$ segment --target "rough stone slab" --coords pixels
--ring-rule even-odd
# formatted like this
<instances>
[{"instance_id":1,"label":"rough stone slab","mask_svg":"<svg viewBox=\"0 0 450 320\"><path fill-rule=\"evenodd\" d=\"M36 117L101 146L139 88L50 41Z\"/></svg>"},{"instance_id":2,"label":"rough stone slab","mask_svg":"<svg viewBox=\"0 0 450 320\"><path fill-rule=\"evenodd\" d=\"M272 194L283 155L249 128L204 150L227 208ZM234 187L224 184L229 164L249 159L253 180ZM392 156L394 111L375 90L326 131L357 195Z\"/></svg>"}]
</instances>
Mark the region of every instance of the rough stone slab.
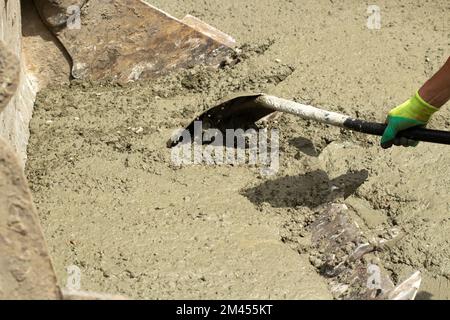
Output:
<instances>
[{"instance_id":1,"label":"rough stone slab","mask_svg":"<svg viewBox=\"0 0 450 320\"><path fill-rule=\"evenodd\" d=\"M134 81L139 79L154 78L180 68L185 68L200 64L217 66L233 51L227 45L217 40L226 38L227 44L232 43L231 38L213 31L211 27L201 24L202 28L193 28L168 14L140 0L120 0L102 1L60 0L56 1L42 0L34 0L42 18L64 46L72 59L72 74L73 78L96 80L107 79L122 82ZM196 26L201 25L197 21Z\"/></svg>"},{"instance_id":2,"label":"rough stone slab","mask_svg":"<svg viewBox=\"0 0 450 320\"><path fill-rule=\"evenodd\" d=\"M22 58L21 26L20 1L12 1L0 0L0 36L0 40L4 42L9 51L18 58L18 67L20 67L20 78L15 93L4 107L3 111L0 115L0 137L3 137L14 149L19 154L21 165L25 164L26 156L26 149L28 141L29 133L28 125L31 118L37 87L26 74Z\"/></svg>"},{"instance_id":3,"label":"rough stone slab","mask_svg":"<svg viewBox=\"0 0 450 320\"><path fill-rule=\"evenodd\" d=\"M11 148L0 138L0 299L60 299L60 294L56 278L32 200L30 191L18 159Z\"/></svg>"}]
</instances>

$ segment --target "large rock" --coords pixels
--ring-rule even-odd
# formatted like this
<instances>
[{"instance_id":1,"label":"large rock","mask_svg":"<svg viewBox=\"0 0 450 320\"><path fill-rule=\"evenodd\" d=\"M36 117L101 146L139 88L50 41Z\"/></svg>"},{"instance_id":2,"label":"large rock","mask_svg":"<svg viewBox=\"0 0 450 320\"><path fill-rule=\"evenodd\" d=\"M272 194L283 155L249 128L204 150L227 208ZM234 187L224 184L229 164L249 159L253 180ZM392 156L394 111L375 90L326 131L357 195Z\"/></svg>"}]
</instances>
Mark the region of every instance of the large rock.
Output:
<instances>
[{"instance_id":1,"label":"large rock","mask_svg":"<svg viewBox=\"0 0 450 320\"><path fill-rule=\"evenodd\" d=\"M0 272L0 299L61 299L61 294L57 285L57 281L39 223L28 186L19 161L11 148L0 138Z\"/></svg>"}]
</instances>

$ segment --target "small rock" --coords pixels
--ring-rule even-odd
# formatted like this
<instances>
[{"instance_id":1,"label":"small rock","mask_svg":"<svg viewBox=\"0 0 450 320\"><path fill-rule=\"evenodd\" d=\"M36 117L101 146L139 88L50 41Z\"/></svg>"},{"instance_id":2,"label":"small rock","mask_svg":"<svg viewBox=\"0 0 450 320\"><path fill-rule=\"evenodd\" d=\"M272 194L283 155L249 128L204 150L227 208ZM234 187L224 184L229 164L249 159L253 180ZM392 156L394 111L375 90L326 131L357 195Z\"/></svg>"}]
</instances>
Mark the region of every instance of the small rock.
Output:
<instances>
[{"instance_id":1,"label":"small rock","mask_svg":"<svg viewBox=\"0 0 450 320\"><path fill-rule=\"evenodd\" d=\"M128 277L134 279L132 278L136 278L136 275L131 270L128 269L124 271L128 274Z\"/></svg>"},{"instance_id":2,"label":"small rock","mask_svg":"<svg viewBox=\"0 0 450 320\"><path fill-rule=\"evenodd\" d=\"M322 260L316 257L310 256L310 259L309 257L310 262L314 267L319 268L321 267L323 263L322 264Z\"/></svg>"},{"instance_id":3,"label":"small rock","mask_svg":"<svg viewBox=\"0 0 450 320\"><path fill-rule=\"evenodd\" d=\"M106 270L102 270L104 271L102 272L104 277L107 278L108 278L112 275Z\"/></svg>"}]
</instances>

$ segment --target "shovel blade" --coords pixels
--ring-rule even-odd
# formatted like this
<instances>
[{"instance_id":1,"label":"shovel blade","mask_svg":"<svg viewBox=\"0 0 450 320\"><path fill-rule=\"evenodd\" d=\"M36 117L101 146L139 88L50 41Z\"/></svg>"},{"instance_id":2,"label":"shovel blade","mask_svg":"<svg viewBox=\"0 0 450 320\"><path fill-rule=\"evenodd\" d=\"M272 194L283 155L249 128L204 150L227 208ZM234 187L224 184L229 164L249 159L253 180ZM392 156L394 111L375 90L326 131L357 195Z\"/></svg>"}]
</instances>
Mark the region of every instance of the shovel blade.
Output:
<instances>
[{"instance_id":1,"label":"shovel blade","mask_svg":"<svg viewBox=\"0 0 450 320\"><path fill-rule=\"evenodd\" d=\"M227 129L231 129L235 130L240 129L244 130L255 127L257 122L266 119L268 120L273 117L277 112L272 109L267 107L258 102L258 98L264 94L258 93L254 94L240 94L229 97L221 101L216 105L207 110L198 116L183 129L188 131L191 136L194 136L194 126L195 122L201 122L203 130L214 128L225 134ZM173 147L182 141L179 133L177 133L168 140L167 145L169 147Z\"/></svg>"},{"instance_id":2,"label":"shovel blade","mask_svg":"<svg viewBox=\"0 0 450 320\"><path fill-rule=\"evenodd\" d=\"M154 78L180 68L187 68L199 64L217 66L233 51L231 47L234 43L234 39L209 26L197 19L187 17L185 23L140 0L78 1L78 5L70 5L73 1L52 2L48 0L34 0L41 16L51 30L61 42L72 59L72 77L79 79L97 80L105 79L123 82Z\"/></svg>"}]
</instances>

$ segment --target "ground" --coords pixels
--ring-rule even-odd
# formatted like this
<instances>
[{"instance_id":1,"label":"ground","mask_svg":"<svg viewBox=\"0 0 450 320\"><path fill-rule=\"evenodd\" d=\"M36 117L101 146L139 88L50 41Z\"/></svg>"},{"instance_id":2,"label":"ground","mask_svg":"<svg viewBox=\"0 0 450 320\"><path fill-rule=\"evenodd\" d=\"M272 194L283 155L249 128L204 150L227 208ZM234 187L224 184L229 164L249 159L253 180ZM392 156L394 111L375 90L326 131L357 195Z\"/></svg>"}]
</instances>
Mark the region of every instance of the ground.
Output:
<instances>
[{"instance_id":1,"label":"ground","mask_svg":"<svg viewBox=\"0 0 450 320\"><path fill-rule=\"evenodd\" d=\"M326 281L309 262L309 235L306 227L316 207L330 200L330 186L337 185L344 190L345 202L355 210L355 217L365 231L381 233L394 227L401 230L401 237L393 248L378 255L396 282L418 269L424 273L424 282L418 298L449 298L450 261L448 245L450 241L449 192L450 148L421 142L417 148L381 150L377 137L370 137L284 115L273 125L280 131L280 168L275 176L261 176L259 168L247 166L174 166L166 142L174 130L185 125L197 114L226 96L240 91L264 92L369 120L383 122L388 110L407 99L450 56L448 1L377 1L381 11L381 30L371 30L366 27L368 3L353 1L199 1L151 1L150 3L180 18L189 13L234 36L243 49L239 64L216 71L197 67L157 81L122 86L82 83L44 89L38 97L31 126L27 173L58 275L63 285L68 265L77 265L82 269L82 289L122 294L138 298L331 298ZM450 111L445 108L433 118L429 127L448 129Z\"/></svg>"}]
</instances>

